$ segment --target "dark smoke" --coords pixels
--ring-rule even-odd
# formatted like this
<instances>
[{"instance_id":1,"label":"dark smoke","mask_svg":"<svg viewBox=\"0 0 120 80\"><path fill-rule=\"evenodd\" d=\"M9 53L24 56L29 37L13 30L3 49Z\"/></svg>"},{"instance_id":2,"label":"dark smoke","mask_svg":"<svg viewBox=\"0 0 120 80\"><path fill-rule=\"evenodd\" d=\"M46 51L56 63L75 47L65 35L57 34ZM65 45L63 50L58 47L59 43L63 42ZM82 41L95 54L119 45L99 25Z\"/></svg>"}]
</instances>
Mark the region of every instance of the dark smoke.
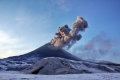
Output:
<instances>
[{"instance_id":1,"label":"dark smoke","mask_svg":"<svg viewBox=\"0 0 120 80\"><path fill-rule=\"evenodd\" d=\"M51 49L60 49L64 47L67 47L68 50L72 45L76 43L76 41L78 41L82 38L81 34L78 33L81 31L85 31L85 28L89 27L88 26L87 21L86 21L81 17L77 17L77 20L72 24L73 28L74 29L70 29L68 26L67 24L66 26L66 24L58 28L58 32L56 33L55 34L54 40L53 38L50 43L52 44L48 47Z\"/></svg>"}]
</instances>

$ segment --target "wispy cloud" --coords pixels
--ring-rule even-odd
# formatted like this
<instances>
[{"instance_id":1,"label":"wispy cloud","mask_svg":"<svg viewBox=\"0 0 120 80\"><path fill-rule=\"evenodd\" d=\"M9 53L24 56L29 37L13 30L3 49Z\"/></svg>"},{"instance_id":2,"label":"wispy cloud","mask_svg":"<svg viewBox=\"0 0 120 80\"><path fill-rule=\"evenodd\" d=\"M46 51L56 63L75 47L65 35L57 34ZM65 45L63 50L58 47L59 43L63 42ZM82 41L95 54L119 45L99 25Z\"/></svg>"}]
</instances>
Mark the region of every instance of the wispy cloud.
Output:
<instances>
[{"instance_id":1,"label":"wispy cloud","mask_svg":"<svg viewBox=\"0 0 120 80\"><path fill-rule=\"evenodd\" d=\"M22 48L18 47L14 48L10 48L6 47L6 49L5 46L1 46L4 47L4 49L0 49L0 58L6 58L7 57L21 55L27 53L35 49L36 48L32 48L23 46L23 48L21 47Z\"/></svg>"},{"instance_id":2,"label":"wispy cloud","mask_svg":"<svg viewBox=\"0 0 120 80\"><path fill-rule=\"evenodd\" d=\"M51 1L55 2L56 6L57 4L59 8L63 11L70 11L70 8L68 4L68 0L53 0Z\"/></svg>"},{"instance_id":3,"label":"wispy cloud","mask_svg":"<svg viewBox=\"0 0 120 80\"><path fill-rule=\"evenodd\" d=\"M15 37L12 36L6 32L5 32L1 30L0 31L0 43L13 44L17 43L18 41L19 43L19 39Z\"/></svg>"},{"instance_id":4,"label":"wispy cloud","mask_svg":"<svg viewBox=\"0 0 120 80\"><path fill-rule=\"evenodd\" d=\"M5 58L11 56L19 55L24 54L35 49L35 47L33 45L29 44L25 43L27 44L23 44L22 39L23 41L23 38L17 37L16 38L13 34L6 32L2 30L0 30L0 58Z\"/></svg>"},{"instance_id":5,"label":"wispy cloud","mask_svg":"<svg viewBox=\"0 0 120 80\"><path fill-rule=\"evenodd\" d=\"M6 57L7 57L15 53L14 52L13 50L10 50L10 48L13 48L11 47L19 42L19 39L15 37L14 37L8 33L2 30L0 30L0 57L3 57L1 58ZM9 46L9 47L8 48L8 46Z\"/></svg>"}]
</instances>

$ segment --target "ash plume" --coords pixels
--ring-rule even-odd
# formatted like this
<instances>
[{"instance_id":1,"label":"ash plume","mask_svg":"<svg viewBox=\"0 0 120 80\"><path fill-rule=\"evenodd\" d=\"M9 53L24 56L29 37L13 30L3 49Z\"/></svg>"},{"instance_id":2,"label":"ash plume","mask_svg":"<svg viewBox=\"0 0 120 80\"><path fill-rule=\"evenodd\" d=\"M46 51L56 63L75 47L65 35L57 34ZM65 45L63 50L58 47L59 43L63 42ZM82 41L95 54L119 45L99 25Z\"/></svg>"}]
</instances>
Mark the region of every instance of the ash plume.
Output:
<instances>
[{"instance_id":1,"label":"ash plume","mask_svg":"<svg viewBox=\"0 0 120 80\"><path fill-rule=\"evenodd\" d=\"M103 32L101 32L90 40L85 44L75 47L71 53L73 53L82 59L86 59L101 60L109 61L113 62L120 63L120 42L116 40L110 36L106 33L102 31Z\"/></svg>"},{"instance_id":2,"label":"ash plume","mask_svg":"<svg viewBox=\"0 0 120 80\"><path fill-rule=\"evenodd\" d=\"M64 47L68 48L67 49L71 48L72 45L76 43L76 41L78 41L82 38L81 34L78 33L81 31L85 31L85 28L89 27L88 26L87 21L86 21L81 17L78 16L76 21L72 24L73 28L74 29L70 29L67 24L64 25L58 28L58 32L54 34L56 35L55 36L54 39L51 40L49 48L52 49L60 49Z\"/></svg>"},{"instance_id":3,"label":"ash plume","mask_svg":"<svg viewBox=\"0 0 120 80\"><path fill-rule=\"evenodd\" d=\"M99 32L101 33L99 34L94 37L85 45L85 49L88 50L97 50L99 53L104 54L110 51L113 47L113 45L114 41L108 36L107 35L106 33L102 31L103 32Z\"/></svg>"}]
</instances>

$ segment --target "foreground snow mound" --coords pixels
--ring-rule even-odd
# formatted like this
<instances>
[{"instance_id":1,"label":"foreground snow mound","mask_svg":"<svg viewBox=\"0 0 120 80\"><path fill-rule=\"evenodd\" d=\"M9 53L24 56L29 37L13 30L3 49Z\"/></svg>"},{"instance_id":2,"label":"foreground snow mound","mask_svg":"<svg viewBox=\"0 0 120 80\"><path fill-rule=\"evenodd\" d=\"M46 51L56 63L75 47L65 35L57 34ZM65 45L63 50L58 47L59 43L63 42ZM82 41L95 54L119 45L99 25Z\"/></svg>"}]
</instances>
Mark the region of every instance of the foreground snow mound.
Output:
<instances>
[{"instance_id":1,"label":"foreground snow mound","mask_svg":"<svg viewBox=\"0 0 120 80\"><path fill-rule=\"evenodd\" d=\"M52 57L48 57L50 58L45 58L32 65L22 71L29 74L45 74L49 75L64 74L72 74L87 73L93 73L108 72L120 72L120 66L119 64L109 63L99 63L95 62L83 61L84 60L80 61L76 61L70 60L64 58Z\"/></svg>"}]
</instances>

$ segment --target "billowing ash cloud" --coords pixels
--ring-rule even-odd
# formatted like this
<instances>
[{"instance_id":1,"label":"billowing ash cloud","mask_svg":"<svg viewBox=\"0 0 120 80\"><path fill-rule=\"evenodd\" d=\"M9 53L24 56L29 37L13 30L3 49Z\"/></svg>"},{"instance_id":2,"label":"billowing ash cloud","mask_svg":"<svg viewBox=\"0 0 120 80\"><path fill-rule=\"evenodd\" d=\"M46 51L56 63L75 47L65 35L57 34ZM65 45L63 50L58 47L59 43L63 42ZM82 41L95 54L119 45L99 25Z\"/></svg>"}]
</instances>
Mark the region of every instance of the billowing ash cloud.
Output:
<instances>
[{"instance_id":1,"label":"billowing ash cloud","mask_svg":"<svg viewBox=\"0 0 120 80\"><path fill-rule=\"evenodd\" d=\"M109 37L108 37L106 33L102 31L103 32L99 32L101 33L97 35L90 40L85 46L85 50L97 50L99 53L104 54L111 50L113 46L113 40Z\"/></svg>"},{"instance_id":2,"label":"billowing ash cloud","mask_svg":"<svg viewBox=\"0 0 120 80\"><path fill-rule=\"evenodd\" d=\"M87 21L86 21L81 17L77 17L77 20L72 24L73 28L74 29L70 29L68 26L67 24L66 26L66 24L58 28L58 32L56 33L55 34L54 40L53 38L50 43L51 45L50 44L49 48L54 49L59 49L65 47L67 47L68 50L75 42L76 44L76 41L78 41L83 37L78 33L81 31L85 31L85 28L89 27L88 26Z\"/></svg>"},{"instance_id":3,"label":"billowing ash cloud","mask_svg":"<svg viewBox=\"0 0 120 80\"><path fill-rule=\"evenodd\" d=\"M119 41L117 44L117 41L108 36L105 32L101 31L103 32L101 32L90 40L89 42L81 46L81 45L76 47L73 49L71 50L73 50L72 53L83 59L87 59L100 60L110 61L118 63L120 63L120 45Z\"/></svg>"}]
</instances>

